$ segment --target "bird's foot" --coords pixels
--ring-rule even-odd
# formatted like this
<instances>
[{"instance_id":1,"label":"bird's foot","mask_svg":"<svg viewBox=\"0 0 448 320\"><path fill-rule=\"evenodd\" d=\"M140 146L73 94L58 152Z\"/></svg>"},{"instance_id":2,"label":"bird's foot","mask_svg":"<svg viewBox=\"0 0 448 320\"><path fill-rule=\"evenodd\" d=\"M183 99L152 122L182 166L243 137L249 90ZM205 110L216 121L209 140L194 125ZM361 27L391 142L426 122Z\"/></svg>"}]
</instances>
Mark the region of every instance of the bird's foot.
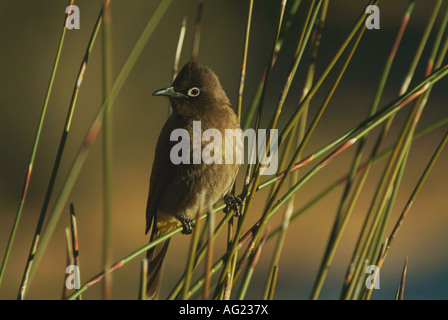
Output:
<instances>
[{"instance_id":1,"label":"bird's foot","mask_svg":"<svg viewBox=\"0 0 448 320\"><path fill-rule=\"evenodd\" d=\"M224 201L226 205L226 206L223 211L227 214L228 213L232 210L234 211L234 215L238 217L239 216L241 215L240 209L243 205L243 201L240 196L236 196L232 194L229 194L224 197Z\"/></svg>"},{"instance_id":2,"label":"bird's foot","mask_svg":"<svg viewBox=\"0 0 448 320\"><path fill-rule=\"evenodd\" d=\"M186 218L182 216L178 218L181 223L183 228L182 233L185 234L191 234L195 225L195 224L194 220Z\"/></svg>"}]
</instances>

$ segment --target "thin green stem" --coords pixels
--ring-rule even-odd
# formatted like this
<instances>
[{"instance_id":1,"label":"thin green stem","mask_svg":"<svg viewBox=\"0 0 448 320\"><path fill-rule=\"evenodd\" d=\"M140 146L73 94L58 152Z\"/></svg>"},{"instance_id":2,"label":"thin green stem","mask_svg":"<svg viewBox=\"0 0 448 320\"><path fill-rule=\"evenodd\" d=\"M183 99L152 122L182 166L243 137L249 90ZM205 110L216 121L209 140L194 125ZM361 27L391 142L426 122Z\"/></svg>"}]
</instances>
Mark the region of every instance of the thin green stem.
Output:
<instances>
[{"instance_id":1,"label":"thin green stem","mask_svg":"<svg viewBox=\"0 0 448 320\"><path fill-rule=\"evenodd\" d=\"M241 73L240 77L238 94L237 101L237 113L238 119L241 123L242 105L242 99L244 90L244 86L246 75L247 56L249 43L250 30L252 17L253 7L253 0L249 0L249 5L246 24L246 30L245 34L243 50L243 54L241 68Z\"/></svg>"},{"instance_id":2,"label":"thin green stem","mask_svg":"<svg viewBox=\"0 0 448 320\"><path fill-rule=\"evenodd\" d=\"M266 66L255 93L253 97L248 111L242 125L243 130L246 130L250 125L257 110L257 106L259 105L263 88L265 84L268 67L273 68L277 60L278 55L282 47L284 38L290 27L293 19L296 14L302 0L295 0L291 6L289 11L285 18L285 20L281 27L280 33L274 51L274 58L271 66Z\"/></svg>"},{"instance_id":3,"label":"thin green stem","mask_svg":"<svg viewBox=\"0 0 448 320\"><path fill-rule=\"evenodd\" d=\"M182 231L182 227L178 227L162 237L134 251L114 264L113 263L113 268L110 272L117 270L148 250L179 233ZM336 189L340 185L345 182L348 176L344 176L328 187L320 193L292 215L290 220L291 222L295 220L326 196ZM444 125L448 124L448 116L447 116L431 124L417 132L413 138L413 139L417 139L439 128ZM82 292L76 292L69 297L69 299L74 299L87 290L88 288L102 280L104 276L103 271L91 279L79 289ZM219 224L215 230L214 240L233 214L231 211ZM211 275L217 272L222 266L224 262L224 257L222 257L212 266ZM183 280L181 279L173 291L167 299L172 299L176 296L183 284ZM374 158L374 162L378 161L382 159L392 151L392 148L388 148ZM195 261L195 267L199 264L200 260L206 252L205 245L197 255L198 258ZM281 231L281 226L269 234L266 241L269 241ZM225 205L214 207L213 214L224 209ZM190 294L198 284L198 282L191 287ZM363 165L358 169L358 173L362 171ZM448 140L448 134L447 132L445 139ZM206 218L204 214L201 218ZM274 183L272 179L270 183ZM201 278L203 284L204 279ZM240 246L236 248L239 250ZM440 154L441 150L437 153Z\"/></svg>"},{"instance_id":4,"label":"thin green stem","mask_svg":"<svg viewBox=\"0 0 448 320\"><path fill-rule=\"evenodd\" d=\"M141 262L141 268L140 283L139 300L145 300L145 297L147 289L147 283L148 263L148 259L145 257Z\"/></svg>"},{"instance_id":5,"label":"thin green stem","mask_svg":"<svg viewBox=\"0 0 448 320\"><path fill-rule=\"evenodd\" d=\"M185 37L187 22L187 18L188 17L184 16L182 22L180 31L179 36L178 43L176 51L175 56L173 67L173 72L172 81L174 81L177 76L179 68L179 63L182 50Z\"/></svg>"},{"instance_id":6,"label":"thin green stem","mask_svg":"<svg viewBox=\"0 0 448 320\"><path fill-rule=\"evenodd\" d=\"M199 0L198 3L196 17L194 34L193 43L192 47L191 60L196 60L199 52L199 48L201 31L201 21L204 4L205 0Z\"/></svg>"},{"instance_id":7,"label":"thin green stem","mask_svg":"<svg viewBox=\"0 0 448 320\"><path fill-rule=\"evenodd\" d=\"M64 22L60 37L58 46L53 64L52 70L46 92L38 124L28 165L23 185L21 199L16 214L9 238L0 270L0 288L1 286L4 274L10 253L14 240L23 209L27 196L35 159L43 125L53 85L61 54L66 32L66 22L70 14L66 14L64 18ZM74 0L69 0L69 6L73 6Z\"/></svg>"},{"instance_id":8,"label":"thin green stem","mask_svg":"<svg viewBox=\"0 0 448 320\"><path fill-rule=\"evenodd\" d=\"M422 38L419 46L412 62L408 73L404 81L401 89L400 94L405 92L409 86L414 74L419 61L424 49L425 49L425 45L428 39L437 16L443 1L441 0L437 0L432 13L428 21L428 23L422 36Z\"/></svg>"},{"instance_id":9,"label":"thin green stem","mask_svg":"<svg viewBox=\"0 0 448 320\"><path fill-rule=\"evenodd\" d=\"M57 153L52 170L49 183L47 188L38 222L31 246L21 283L18 296L18 300L23 300L32 275L30 275L31 270L35 261L35 256L38 245L39 245L40 237L51 197L62 157L70 130L72 120L74 113L79 92L93 46L95 42L98 31L102 21L102 11L98 17L87 47L86 51L78 73L67 114L64 128L61 137Z\"/></svg>"},{"instance_id":10,"label":"thin green stem","mask_svg":"<svg viewBox=\"0 0 448 320\"><path fill-rule=\"evenodd\" d=\"M71 227L70 231L71 237L71 246L73 253L73 263L78 269L78 273L76 278L75 276L76 285L78 288L81 284L81 278L79 260L79 247L78 234L77 221L74 206L71 202L70 207L70 223ZM81 294L78 298L78 300L82 300Z\"/></svg>"},{"instance_id":11,"label":"thin green stem","mask_svg":"<svg viewBox=\"0 0 448 320\"><path fill-rule=\"evenodd\" d=\"M112 103L106 102L103 123L103 211L103 267L106 275L103 288L103 299L109 300L111 296L112 275L108 271L110 266L112 253L111 240L112 188L112 120L111 107ZM105 102L110 93L111 85L111 75L112 71L111 64L112 60L111 55L111 20L108 0L103 0L103 89L103 102Z\"/></svg>"},{"instance_id":12,"label":"thin green stem","mask_svg":"<svg viewBox=\"0 0 448 320\"><path fill-rule=\"evenodd\" d=\"M131 52L113 85L109 96L99 110L88 132L85 137L83 142L70 169L54 207L46 228L36 252L31 270L30 279L31 280L38 266L57 224L68 198L75 183L82 167L87 157L90 147L96 138L101 127L105 109L108 103L112 104L116 98L124 83L156 27L173 0L165 0L159 5L140 36Z\"/></svg>"},{"instance_id":13,"label":"thin green stem","mask_svg":"<svg viewBox=\"0 0 448 320\"><path fill-rule=\"evenodd\" d=\"M238 225L236 233L231 247L228 252L229 254L224 267L222 270L221 275L219 279L218 285L215 291L215 296L219 291L224 283L226 275L230 270L238 242L241 237L243 229L246 219L248 215L248 210L251 206L255 193L257 187L260 179L260 175L257 175L251 189L251 192L249 193L249 197L246 201L243 213L241 217L238 221ZM275 49L278 41L284 13L285 8L286 4L286 0L282 0L277 26L277 30L267 69L266 77L265 81L267 82L269 76L270 70L269 66L272 66L275 58ZM258 111L256 124L255 131L257 130L260 122L262 112L262 108L264 103L264 98L266 85L263 85L262 93Z\"/></svg>"},{"instance_id":14,"label":"thin green stem","mask_svg":"<svg viewBox=\"0 0 448 320\"><path fill-rule=\"evenodd\" d=\"M252 258L248 268L247 274L243 277L242 283L239 294L238 295L238 300L243 300L245 296L256 266L259 260L261 253L263 247L269 231L267 228L266 232L261 241L260 244L255 251L255 253Z\"/></svg>"},{"instance_id":15,"label":"thin green stem","mask_svg":"<svg viewBox=\"0 0 448 320\"><path fill-rule=\"evenodd\" d=\"M206 262L205 267L205 278L203 298L204 300L208 300L209 296L211 281L211 274L213 258L214 242L214 234L215 216L212 212L212 208L210 206L207 216L207 227L208 243L206 244L207 250Z\"/></svg>"},{"instance_id":16,"label":"thin green stem","mask_svg":"<svg viewBox=\"0 0 448 320\"><path fill-rule=\"evenodd\" d=\"M345 206L362 155L365 139L363 138L358 146L357 152L351 167L349 176L340 202L331 234L327 246L324 256L322 260L312 293L311 299L318 299L320 293L328 271L331 265L335 253L352 211L350 210L343 216L343 210ZM382 74L379 86L372 104L370 115L374 114L376 111L387 79L398 48L407 25L415 3L415 1L410 1L408 8L405 14L399 31L398 31L396 39L393 45ZM366 175L362 178L366 179Z\"/></svg>"},{"instance_id":17,"label":"thin green stem","mask_svg":"<svg viewBox=\"0 0 448 320\"><path fill-rule=\"evenodd\" d=\"M189 254L188 255L185 273L186 277L185 276L184 288L182 297L183 301L187 299L191 281L192 275L194 268L194 260L196 253L196 248L198 243L200 231L201 209L201 207L198 212L197 217L196 227L194 228L192 238L190 242ZM204 198L202 193L201 199L205 199ZM203 203L203 201L200 202Z\"/></svg>"},{"instance_id":18,"label":"thin green stem","mask_svg":"<svg viewBox=\"0 0 448 320\"><path fill-rule=\"evenodd\" d=\"M66 241L67 255L66 266L74 265L73 250L71 240L70 230L68 227L65 229ZM63 282L62 299L62 300L66 300L69 292L69 290L66 284L67 279L69 275L66 275Z\"/></svg>"},{"instance_id":19,"label":"thin green stem","mask_svg":"<svg viewBox=\"0 0 448 320\"><path fill-rule=\"evenodd\" d=\"M309 104L309 103L316 93L334 66L353 38L360 28L364 26L366 13L364 11L358 18L354 26L351 30L341 46L339 48L325 69L320 76L316 81L311 89L308 93L306 97L302 100L289 120L285 127L282 131L279 138L279 143L285 140L286 137L290 132L295 122L300 116L303 111L305 105ZM374 4L378 2L373 0L369 2L369 4Z\"/></svg>"},{"instance_id":20,"label":"thin green stem","mask_svg":"<svg viewBox=\"0 0 448 320\"><path fill-rule=\"evenodd\" d=\"M440 3L438 3L434 9L418 48L412 64L407 76L400 90L400 94L407 89L414 73L414 66L420 59L422 50L426 45L428 38L428 36L432 28L436 17L440 8ZM367 225L368 221L372 220L376 222L373 217L373 211L370 209L366 218L352 258L352 265L355 260L360 261L358 257L361 255L362 241L367 240ZM437 53L446 24L447 13L440 29L432 50L426 71L426 76L428 76L433 68L434 63L433 62ZM393 118L390 118L383 129L370 158L373 158L379 146L387 133ZM441 66L442 60L438 58L437 67ZM377 190L374 200L378 197L380 190ZM430 93L430 88L425 94L425 96ZM413 112L417 112L416 105ZM368 170L366 170L364 174L368 175ZM410 119L409 117L407 126L409 126ZM363 187L361 183L358 187L359 188ZM421 108L425 107L423 104ZM424 101L427 98L423 98ZM346 288L343 290L347 290L347 286ZM351 274L349 277L352 278Z\"/></svg>"},{"instance_id":21,"label":"thin green stem","mask_svg":"<svg viewBox=\"0 0 448 320\"><path fill-rule=\"evenodd\" d=\"M433 84L441 79L448 74L448 64L434 73L417 86L395 101L378 112L373 117L370 117L362 123L364 123L369 119L373 120L367 122L367 125L361 125L357 126L358 130L354 129L352 138L347 141L335 150L311 170L288 191L273 207L268 216L268 218L272 216L296 191L314 175L330 163L340 154L346 150L356 142L360 138L366 135L383 122L400 110L407 104L426 91L430 87L430 83Z\"/></svg>"},{"instance_id":22,"label":"thin green stem","mask_svg":"<svg viewBox=\"0 0 448 320\"><path fill-rule=\"evenodd\" d=\"M288 228L293 210L294 210L294 200L292 197L287 204L284 216L280 235L277 241L276 249L275 249L267 279L263 296L263 299L272 299L274 293L279 267L278 265L286 236L286 232ZM304 98L312 85L315 72L315 65L318 49L320 45L322 35L322 31L325 24L329 1L325 0L322 5L321 14L319 19L319 23L315 25L312 37L311 57L310 60L306 79L302 94L302 99ZM305 133L308 110L308 105L306 105L304 111L301 116L298 131L297 142L296 149L303 140ZM279 167L281 170L285 167L292 144L294 134L287 137L288 141L286 145L283 158ZM294 171L291 175L290 184L291 188L297 181L298 172ZM271 189L270 198L277 187L277 183L274 183ZM294 131L298 127L294 127Z\"/></svg>"},{"instance_id":23,"label":"thin green stem","mask_svg":"<svg viewBox=\"0 0 448 320\"><path fill-rule=\"evenodd\" d=\"M421 189L428 176L430 172L433 168L437 160L448 141L448 130L443 137L436 150L430 160L418 182L413 191L402 212L389 237L388 236L389 241L382 259L386 257L395 238L397 233L404 221Z\"/></svg>"},{"instance_id":24,"label":"thin green stem","mask_svg":"<svg viewBox=\"0 0 448 320\"><path fill-rule=\"evenodd\" d=\"M397 293L396 298L398 300L403 300L404 298L404 293L405 283L407 271L408 258L406 255L405 263L403 269L401 280Z\"/></svg>"},{"instance_id":25,"label":"thin green stem","mask_svg":"<svg viewBox=\"0 0 448 320\"><path fill-rule=\"evenodd\" d=\"M226 223L230 221L233 216L233 212L229 212L220 222L214 231L213 237L212 241L214 241L223 229ZM185 278L185 274L183 274L169 295L167 300L171 300L177 297L184 284ZM205 244L201 248L196 255L195 259L194 268L196 268L201 260L203 259L207 251L207 248L212 244L209 242ZM212 210L212 214L214 214L218 211L223 209L224 207L219 208L219 207Z\"/></svg>"},{"instance_id":26,"label":"thin green stem","mask_svg":"<svg viewBox=\"0 0 448 320\"><path fill-rule=\"evenodd\" d=\"M328 99L323 104L319 112L315 117L299 147L296 151L287 169L281 179L274 193L270 198L269 202L263 214L261 223L254 238L249 246L251 248L255 247L267 219L297 191L300 186L304 183L322 167L319 164L310 175L307 175L301 180L276 204L274 203L278 193L286 179L286 178L291 172L298 158L301 154L305 145L321 116L331 96L345 69L346 65L340 74L339 79L335 81L335 85L327 96ZM284 134L288 134L297 117L299 117L301 113L325 78L357 31L363 26L365 12L358 19L354 27L334 58L330 63L330 64L305 98L299 105L294 115L288 123L287 127L283 132L280 138L281 142ZM315 155L313 155L302 160L306 163L310 161ZM344 151L342 149L335 153L330 156L337 156L338 152Z\"/></svg>"},{"instance_id":27,"label":"thin green stem","mask_svg":"<svg viewBox=\"0 0 448 320\"><path fill-rule=\"evenodd\" d=\"M293 167L302 153L313 132L325 110L343 75L352 57L363 34L363 28L359 33L353 44L351 49L338 75L324 101L319 110L315 116L299 146L295 152L293 158L287 168L286 173L282 178L277 187L276 190L270 198L267 206L263 214L262 221L261 219L260 227L257 231L252 242L255 247L261 233L263 229L267 218L275 205L275 201L280 190L282 186L285 181L288 174L291 173ZM316 6L317 12L319 4ZM253 245L249 245L250 247Z\"/></svg>"}]
</instances>

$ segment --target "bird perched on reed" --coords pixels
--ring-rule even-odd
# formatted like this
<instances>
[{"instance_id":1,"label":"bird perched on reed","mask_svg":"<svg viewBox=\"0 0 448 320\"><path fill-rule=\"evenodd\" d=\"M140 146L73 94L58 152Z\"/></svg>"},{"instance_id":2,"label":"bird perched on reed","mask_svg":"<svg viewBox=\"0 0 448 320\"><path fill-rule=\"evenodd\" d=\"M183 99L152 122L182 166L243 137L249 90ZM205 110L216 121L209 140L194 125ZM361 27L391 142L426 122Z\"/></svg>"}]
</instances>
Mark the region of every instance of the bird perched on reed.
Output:
<instances>
[{"instance_id":1,"label":"bird perched on reed","mask_svg":"<svg viewBox=\"0 0 448 320\"><path fill-rule=\"evenodd\" d=\"M241 146L238 140L232 140L233 144L230 149L225 147L225 138L220 143L222 160L207 164L204 160L199 163L193 159L198 152L202 155L203 150L211 142L201 141L200 148L194 147L193 139L189 140L191 154L187 163L173 164L171 151L178 142L171 139L172 132L177 129L185 129L191 138L194 133L194 122L200 121L200 136L208 129L218 130L224 138L226 129L238 131L240 127L238 119L230 104L217 76L211 69L195 60L190 60L181 70L170 87L153 92L153 96L165 96L169 98L172 109L172 113L164 125L157 142L154 161L151 174L146 214L146 234L152 228L150 240L153 241L162 235L179 226L183 225L183 233L191 233L194 226L193 221L200 208L207 208L209 204L213 204L230 193L240 165L233 155L231 163L225 161L225 153L231 150L237 152ZM147 279L147 288L146 299L153 299L158 298L164 259L169 245L169 239L147 251L147 257L149 261ZM228 205L238 204L235 197L230 195Z\"/></svg>"}]
</instances>

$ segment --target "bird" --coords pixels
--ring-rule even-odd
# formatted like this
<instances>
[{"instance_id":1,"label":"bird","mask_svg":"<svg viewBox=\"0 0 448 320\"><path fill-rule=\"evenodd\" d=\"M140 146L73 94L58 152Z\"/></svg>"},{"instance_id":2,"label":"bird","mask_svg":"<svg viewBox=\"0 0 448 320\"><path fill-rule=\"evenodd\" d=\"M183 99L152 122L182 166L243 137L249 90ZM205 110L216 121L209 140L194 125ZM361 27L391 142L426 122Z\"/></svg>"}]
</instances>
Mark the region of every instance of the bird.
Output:
<instances>
[{"instance_id":1,"label":"bird","mask_svg":"<svg viewBox=\"0 0 448 320\"><path fill-rule=\"evenodd\" d=\"M174 130L181 129L192 137L195 121L200 121L201 136L206 129L217 129L224 137L226 129L240 131L239 121L217 76L212 70L195 59L190 59L183 67L174 80L171 86L154 92L152 96L164 96L169 98L172 110L161 131L156 145L154 159L150 179L146 213L146 234L151 230L150 243L177 227L182 226L182 233L187 234L191 233L194 227L194 219L197 215L198 210L206 208L222 199L226 202L226 212L233 208L238 213L238 206L242 205L241 199L233 195L232 190L240 165L235 159L236 152L241 150L241 140L232 140L233 161L224 162L226 149L224 139L221 140L222 154L222 161L194 163L194 152L202 152L209 142L201 141L200 150L194 148L192 138L188 143L192 151L189 157L190 161L174 164L171 158L171 151L178 141L172 141L171 135ZM165 257L167 252L169 243L168 239L147 251L148 266L147 279L146 299L158 299Z\"/></svg>"}]
</instances>

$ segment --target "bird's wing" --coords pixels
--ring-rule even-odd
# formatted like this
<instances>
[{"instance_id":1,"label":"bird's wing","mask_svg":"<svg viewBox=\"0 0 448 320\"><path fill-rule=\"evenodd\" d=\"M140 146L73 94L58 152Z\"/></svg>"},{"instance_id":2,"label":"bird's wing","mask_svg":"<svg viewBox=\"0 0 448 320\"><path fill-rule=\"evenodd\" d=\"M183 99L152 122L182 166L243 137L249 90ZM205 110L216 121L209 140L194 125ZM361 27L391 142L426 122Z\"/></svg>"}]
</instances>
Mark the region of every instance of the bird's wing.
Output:
<instances>
[{"instance_id":1,"label":"bird's wing","mask_svg":"<svg viewBox=\"0 0 448 320\"><path fill-rule=\"evenodd\" d=\"M172 180L176 173L176 167L170 159L170 151L173 143L169 138L174 127L172 117L170 117L165 124L159 136L155 152L154 160L151 174L149 190L146 213L146 229L145 233L148 233L156 216L160 201L168 184Z\"/></svg>"}]
</instances>

